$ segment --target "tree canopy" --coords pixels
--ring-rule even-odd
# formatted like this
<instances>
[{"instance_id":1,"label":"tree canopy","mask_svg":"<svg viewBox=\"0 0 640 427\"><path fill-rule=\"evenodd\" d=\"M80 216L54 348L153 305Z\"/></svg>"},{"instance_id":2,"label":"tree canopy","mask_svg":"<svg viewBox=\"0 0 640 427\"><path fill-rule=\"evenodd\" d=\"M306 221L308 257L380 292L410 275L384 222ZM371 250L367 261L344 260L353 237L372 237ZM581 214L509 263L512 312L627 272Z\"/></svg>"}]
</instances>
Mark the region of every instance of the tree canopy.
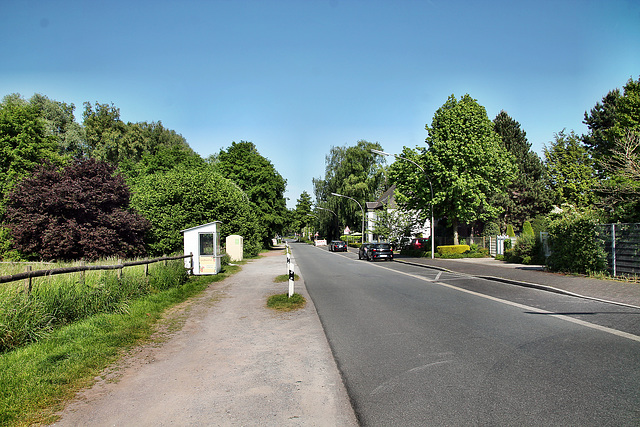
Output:
<instances>
[{"instance_id":1,"label":"tree canopy","mask_svg":"<svg viewBox=\"0 0 640 427\"><path fill-rule=\"evenodd\" d=\"M0 104L0 192L4 196L8 193L16 182L47 160L60 164L63 160L58 154L58 149L55 138L47 132L46 123L42 118L37 107L28 103L18 95L7 95ZM0 202L0 213L2 208Z\"/></svg>"},{"instance_id":2,"label":"tree canopy","mask_svg":"<svg viewBox=\"0 0 640 427\"><path fill-rule=\"evenodd\" d=\"M219 173L236 183L246 194L259 219L260 233L264 244L269 245L272 238L283 230L287 214L285 197L286 181L276 170L272 163L260 154L252 142L242 141L238 143L234 142L226 150L222 149L216 157L211 158L212 165Z\"/></svg>"},{"instance_id":3,"label":"tree canopy","mask_svg":"<svg viewBox=\"0 0 640 427\"><path fill-rule=\"evenodd\" d=\"M490 196L497 194L504 194L507 186L513 180L516 169L513 156L506 150L487 115L486 110L467 94L457 100L453 94L435 113L431 125L425 125L429 135L426 139L427 147L417 147L417 151L405 147L402 156L418 163L425 170L426 176L410 163L398 160L390 168L390 175L396 184L399 195L398 201L407 208L427 210L431 199L429 179L433 185L435 212L453 228L454 243L458 244L458 224L471 224L479 220L487 220L497 217L501 212L501 208L490 203Z\"/></svg>"},{"instance_id":4,"label":"tree canopy","mask_svg":"<svg viewBox=\"0 0 640 427\"><path fill-rule=\"evenodd\" d=\"M375 200L386 188L382 165L384 160L370 151L373 149L382 150L381 144L360 140L353 146L331 147L330 153L325 157L325 178L313 178L314 190L316 201L336 213L342 222L354 230L361 230L362 216L360 207L354 202L344 198L332 196L332 192L353 198L364 208L366 202ZM325 220L320 224L323 235L328 235L333 228L333 218L329 215L323 215Z\"/></svg>"},{"instance_id":5,"label":"tree canopy","mask_svg":"<svg viewBox=\"0 0 640 427\"><path fill-rule=\"evenodd\" d=\"M584 113L584 122L590 131L581 138L597 163L598 171L602 174L604 170L603 162L607 161L615 148L617 141L622 141L629 132L635 133L640 132L640 76L637 81L629 79L623 88L622 94L618 88L611 91L588 112Z\"/></svg>"},{"instance_id":6,"label":"tree canopy","mask_svg":"<svg viewBox=\"0 0 640 427\"><path fill-rule=\"evenodd\" d=\"M554 135L554 142L551 142L549 147L544 148L546 164L552 187L556 193L559 203L564 203L579 207L587 207L593 205L596 200L594 191L598 183L594 167L594 163L587 150L581 143L579 136L573 131L567 134L564 130Z\"/></svg>"},{"instance_id":7,"label":"tree canopy","mask_svg":"<svg viewBox=\"0 0 640 427\"><path fill-rule=\"evenodd\" d=\"M501 111L493 121L495 131L501 138L503 146L513 155L518 171L515 175L514 180L507 186L505 195L502 199L502 204L498 196L494 197L495 203L501 204L504 211L502 215L503 223L523 224L525 221L550 212L555 200L547 178L545 166L539 156L531 150L531 145L527 140L525 131L521 129L520 124L508 115L505 111Z\"/></svg>"}]
</instances>

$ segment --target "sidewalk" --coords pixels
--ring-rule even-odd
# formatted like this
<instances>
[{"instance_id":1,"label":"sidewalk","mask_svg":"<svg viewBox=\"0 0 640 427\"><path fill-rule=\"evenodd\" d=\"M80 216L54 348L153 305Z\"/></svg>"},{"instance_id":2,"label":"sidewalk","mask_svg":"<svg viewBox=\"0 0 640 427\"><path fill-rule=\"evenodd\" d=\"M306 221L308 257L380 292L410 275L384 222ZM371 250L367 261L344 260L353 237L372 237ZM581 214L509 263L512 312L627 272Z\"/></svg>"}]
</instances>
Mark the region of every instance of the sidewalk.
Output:
<instances>
[{"instance_id":1,"label":"sidewalk","mask_svg":"<svg viewBox=\"0 0 640 427\"><path fill-rule=\"evenodd\" d=\"M583 297L613 302L624 305L629 305L640 308L640 284L609 280L603 280L591 278L580 275L568 275L546 272L542 266L531 266L519 264L514 264L489 258L436 259L405 257L398 255L394 259L399 262L431 268L456 272L484 278L488 278L522 286L528 286L551 291L570 294L576 294Z\"/></svg>"}]
</instances>

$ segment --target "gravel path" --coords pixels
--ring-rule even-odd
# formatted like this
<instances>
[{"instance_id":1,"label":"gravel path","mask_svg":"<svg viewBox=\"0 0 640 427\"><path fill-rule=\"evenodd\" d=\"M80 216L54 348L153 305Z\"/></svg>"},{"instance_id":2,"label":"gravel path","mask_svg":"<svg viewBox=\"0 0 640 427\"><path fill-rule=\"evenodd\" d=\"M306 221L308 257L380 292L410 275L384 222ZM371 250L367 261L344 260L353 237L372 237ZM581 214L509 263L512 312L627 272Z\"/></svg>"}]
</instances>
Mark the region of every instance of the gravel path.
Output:
<instances>
[{"instance_id":1,"label":"gravel path","mask_svg":"<svg viewBox=\"0 0 640 427\"><path fill-rule=\"evenodd\" d=\"M57 426L203 426L356 426L356 420L314 306L305 289L303 280L297 281L295 290L307 299L306 308L290 313L279 313L265 307L268 295L288 292L288 283L273 283L275 277L286 272L286 259L283 251L278 250L245 265L240 272L222 282L211 285L202 296L170 312L164 325L180 325L178 332L165 332L166 341L138 348L116 366L109 369L92 388L84 391L62 412Z\"/></svg>"}]
</instances>

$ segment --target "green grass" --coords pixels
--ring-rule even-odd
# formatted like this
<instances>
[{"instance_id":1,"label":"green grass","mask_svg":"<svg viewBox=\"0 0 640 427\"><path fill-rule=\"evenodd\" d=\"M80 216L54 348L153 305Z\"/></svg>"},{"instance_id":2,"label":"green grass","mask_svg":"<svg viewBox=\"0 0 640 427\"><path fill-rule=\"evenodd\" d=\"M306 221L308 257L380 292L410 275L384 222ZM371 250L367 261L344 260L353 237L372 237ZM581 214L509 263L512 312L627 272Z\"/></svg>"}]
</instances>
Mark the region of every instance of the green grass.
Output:
<instances>
[{"instance_id":1,"label":"green grass","mask_svg":"<svg viewBox=\"0 0 640 427\"><path fill-rule=\"evenodd\" d=\"M289 278L289 275L287 274L277 276L273 281L277 283L288 282ZM298 279L300 278L295 272L294 274L294 281L300 280Z\"/></svg>"},{"instance_id":2,"label":"green grass","mask_svg":"<svg viewBox=\"0 0 640 427\"><path fill-rule=\"evenodd\" d=\"M304 307L306 303L306 299L300 294L295 293L290 297L288 297L288 294L279 294L270 296L267 301L267 307L280 311L291 311L299 309Z\"/></svg>"},{"instance_id":3,"label":"green grass","mask_svg":"<svg viewBox=\"0 0 640 427\"><path fill-rule=\"evenodd\" d=\"M55 413L63 408L65 402L73 397L77 391L92 384L95 377L123 354L127 350L150 339L156 324L166 309L202 292L210 283L222 280L240 269L236 266L225 266L223 272L213 276L192 276L183 285L161 290L162 284L158 282L152 286L153 292L128 302L125 310L121 310L114 313L99 313L49 331L46 336L31 344L0 354L0 426L21 426L52 423L55 419Z\"/></svg>"}]
</instances>

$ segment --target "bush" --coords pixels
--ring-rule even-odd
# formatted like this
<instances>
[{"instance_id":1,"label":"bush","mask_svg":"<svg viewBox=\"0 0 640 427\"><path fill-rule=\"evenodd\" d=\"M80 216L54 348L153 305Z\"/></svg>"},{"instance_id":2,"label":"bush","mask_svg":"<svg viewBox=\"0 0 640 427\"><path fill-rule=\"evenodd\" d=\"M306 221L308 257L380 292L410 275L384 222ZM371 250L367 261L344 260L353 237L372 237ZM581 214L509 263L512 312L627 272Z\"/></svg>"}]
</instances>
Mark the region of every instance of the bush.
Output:
<instances>
[{"instance_id":1,"label":"bush","mask_svg":"<svg viewBox=\"0 0 640 427\"><path fill-rule=\"evenodd\" d=\"M495 236L500 234L500 228L498 224L494 222L490 222L485 225L483 232L483 236Z\"/></svg>"},{"instance_id":2,"label":"bush","mask_svg":"<svg viewBox=\"0 0 640 427\"><path fill-rule=\"evenodd\" d=\"M509 237L516 237L513 226L509 224L507 227L506 234Z\"/></svg>"},{"instance_id":3,"label":"bush","mask_svg":"<svg viewBox=\"0 0 640 427\"><path fill-rule=\"evenodd\" d=\"M529 221L525 221L523 227L522 234L526 236L534 237L535 236L533 228L530 222Z\"/></svg>"},{"instance_id":4,"label":"bush","mask_svg":"<svg viewBox=\"0 0 640 427\"><path fill-rule=\"evenodd\" d=\"M470 250L470 245L444 245L437 247L437 251L440 255L444 256L448 256L458 254L462 254Z\"/></svg>"},{"instance_id":5,"label":"bush","mask_svg":"<svg viewBox=\"0 0 640 427\"><path fill-rule=\"evenodd\" d=\"M425 251L418 249L412 249L408 247L407 247L400 249L400 255L419 258L420 257L426 257L430 258L431 256L431 251Z\"/></svg>"},{"instance_id":6,"label":"bush","mask_svg":"<svg viewBox=\"0 0 640 427\"><path fill-rule=\"evenodd\" d=\"M505 250L505 255L504 259L508 262L527 264L530 264L533 257L536 246L536 242L533 235L523 234L517 239L513 248Z\"/></svg>"},{"instance_id":7,"label":"bush","mask_svg":"<svg viewBox=\"0 0 640 427\"><path fill-rule=\"evenodd\" d=\"M569 212L552 221L549 225L549 245L552 253L547 260L548 267L554 271L571 272L585 274L591 272L601 272L606 270L606 255L603 248L603 242L598 241L595 227L599 220L593 213Z\"/></svg>"}]
</instances>

